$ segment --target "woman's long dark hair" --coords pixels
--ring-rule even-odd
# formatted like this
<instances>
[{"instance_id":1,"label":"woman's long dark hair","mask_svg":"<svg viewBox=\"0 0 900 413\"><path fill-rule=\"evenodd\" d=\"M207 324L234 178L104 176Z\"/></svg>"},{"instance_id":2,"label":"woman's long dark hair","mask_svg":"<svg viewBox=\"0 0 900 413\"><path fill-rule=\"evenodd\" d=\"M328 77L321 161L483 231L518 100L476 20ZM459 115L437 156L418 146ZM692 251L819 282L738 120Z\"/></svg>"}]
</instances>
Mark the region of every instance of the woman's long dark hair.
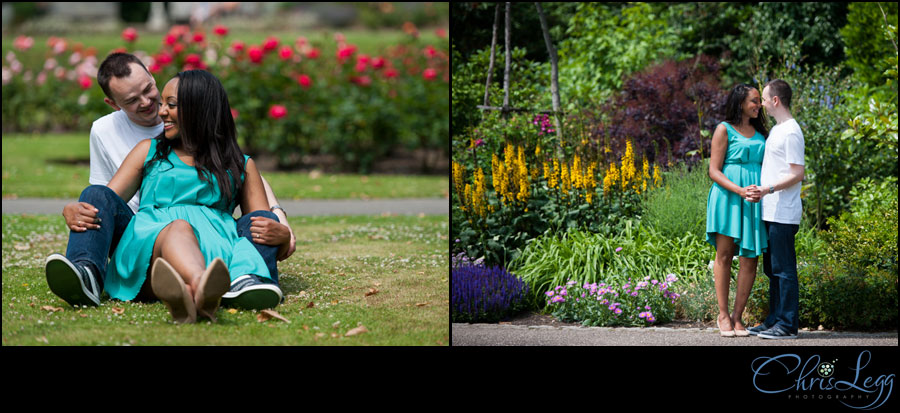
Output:
<instances>
[{"instance_id":1,"label":"woman's long dark hair","mask_svg":"<svg viewBox=\"0 0 900 413\"><path fill-rule=\"evenodd\" d=\"M748 95L750 90L755 88L747 84L742 83L735 86L728 94L725 107L726 115L725 121L735 126L740 126L742 119L742 104ZM762 106L758 115L756 118L750 118L749 122L754 128L758 132L765 138L767 138L769 130L767 121Z\"/></svg>"},{"instance_id":2,"label":"woman's long dark hair","mask_svg":"<svg viewBox=\"0 0 900 413\"><path fill-rule=\"evenodd\" d=\"M174 147L183 146L184 150L192 155L200 180L211 183L210 176L215 176L222 196L220 201L221 209L227 210L236 199L241 192L243 184L241 177L245 170L243 154L237 143L235 125L226 93L220 81L213 75L203 70L189 70L181 72L176 75L179 80L177 94L178 109L177 117L180 139L170 140L165 138L164 132L157 136L157 148L154 157L144 165L142 172L143 177L154 162L166 160Z\"/></svg>"}]
</instances>

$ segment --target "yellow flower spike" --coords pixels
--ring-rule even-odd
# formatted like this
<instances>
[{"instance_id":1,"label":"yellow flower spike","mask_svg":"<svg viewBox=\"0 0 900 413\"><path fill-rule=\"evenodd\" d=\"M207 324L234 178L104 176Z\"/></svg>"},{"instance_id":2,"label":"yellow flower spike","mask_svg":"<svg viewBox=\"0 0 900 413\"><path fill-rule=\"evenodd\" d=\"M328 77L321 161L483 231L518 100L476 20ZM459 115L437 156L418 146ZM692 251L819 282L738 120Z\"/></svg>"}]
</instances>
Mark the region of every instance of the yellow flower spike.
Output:
<instances>
[{"instance_id":1,"label":"yellow flower spike","mask_svg":"<svg viewBox=\"0 0 900 413\"><path fill-rule=\"evenodd\" d=\"M660 174L658 165L654 165L653 179L654 187L660 187L662 183L662 179Z\"/></svg>"},{"instance_id":2,"label":"yellow flower spike","mask_svg":"<svg viewBox=\"0 0 900 413\"><path fill-rule=\"evenodd\" d=\"M548 182L549 188L556 189L559 182L560 167L558 159L554 158L553 161L553 169L550 178Z\"/></svg>"},{"instance_id":3,"label":"yellow flower spike","mask_svg":"<svg viewBox=\"0 0 900 413\"><path fill-rule=\"evenodd\" d=\"M561 184L561 190L564 198L568 194L571 188L571 179L569 173L568 168L566 163L561 163L561 179L560 177Z\"/></svg>"},{"instance_id":4,"label":"yellow flower spike","mask_svg":"<svg viewBox=\"0 0 900 413\"><path fill-rule=\"evenodd\" d=\"M452 162L452 173L455 190L461 202L464 195L463 176L463 169L462 165L456 162Z\"/></svg>"},{"instance_id":5,"label":"yellow flower spike","mask_svg":"<svg viewBox=\"0 0 900 413\"><path fill-rule=\"evenodd\" d=\"M482 168L479 167L476 171L474 178L475 184L473 198L472 197L473 210L476 214L482 217L486 215L486 210L485 206L486 202L485 195L485 177Z\"/></svg>"}]
</instances>

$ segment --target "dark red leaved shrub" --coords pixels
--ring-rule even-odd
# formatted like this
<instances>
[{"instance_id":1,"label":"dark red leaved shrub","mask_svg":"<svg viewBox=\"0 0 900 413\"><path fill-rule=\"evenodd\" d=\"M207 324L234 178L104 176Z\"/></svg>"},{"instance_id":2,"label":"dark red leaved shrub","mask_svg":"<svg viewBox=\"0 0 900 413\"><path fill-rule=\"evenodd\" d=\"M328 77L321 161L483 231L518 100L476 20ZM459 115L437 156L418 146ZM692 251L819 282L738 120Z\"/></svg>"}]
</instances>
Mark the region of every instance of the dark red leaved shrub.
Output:
<instances>
[{"instance_id":1,"label":"dark red leaved shrub","mask_svg":"<svg viewBox=\"0 0 900 413\"><path fill-rule=\"evenodd\" d=\"M727 92L719 88L719 64L714 58L702 55L698 58L687 59L679 62L665 61L635 74L624 83L622 91L611 101L602 107L608 121L594 125L591 138L602 148L607 138L612 152L606 161L617 161L624 152L627 139L631 139L634 145L635 159L639 161L644 154L651 163L665 165L670 161L669 152L673 163L680 161L699 161L699 154L686 155L699 147L700 125L698 125L698 107L702 112L702 128L712 133L716 125L724 119L724 106ZM704 138L703 157L709 157L710 138Z\"/></svg>"}]
</instances>

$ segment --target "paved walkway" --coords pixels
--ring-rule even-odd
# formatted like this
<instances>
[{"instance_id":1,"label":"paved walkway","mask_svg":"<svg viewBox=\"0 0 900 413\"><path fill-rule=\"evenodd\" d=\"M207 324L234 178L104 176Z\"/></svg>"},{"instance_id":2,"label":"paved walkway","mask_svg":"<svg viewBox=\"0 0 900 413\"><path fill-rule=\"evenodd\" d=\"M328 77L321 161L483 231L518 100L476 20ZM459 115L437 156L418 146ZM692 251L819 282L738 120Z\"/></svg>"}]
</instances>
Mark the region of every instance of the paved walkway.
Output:
<instances>
[{"instance_id":1,"label":"paved walkway","mask_svg":"<svg viewBox=\"0 0 900 413\"><path fill-rule=\"evenodd\" d=\"M669 328L659 327L637 328L582 327L527 326L499 324L477 324L453 323L451 326L452 346L763 346L767 347L784 346L898 346L898 332L874 333L820 331L801 331L797 340L767 340L756 337L736 338L721 338L717 329L711 328Z\"/></svg>"},{"instance_id":2,"label":"paved walkway","mask_svg":"<svg viewBox=\"0 0 900 413\"><path fill-rule=\"evenodd\" d=\"M449 220L449 199L396 199L374 200L319 200L283 201L281 205L289 216L354 215L379 215L386 214L409 215L447 215ZM61 214L63 207L74 200L64 199L22 198L18 199L2 199L2 214Z\"/></svg>"}]
</instances>

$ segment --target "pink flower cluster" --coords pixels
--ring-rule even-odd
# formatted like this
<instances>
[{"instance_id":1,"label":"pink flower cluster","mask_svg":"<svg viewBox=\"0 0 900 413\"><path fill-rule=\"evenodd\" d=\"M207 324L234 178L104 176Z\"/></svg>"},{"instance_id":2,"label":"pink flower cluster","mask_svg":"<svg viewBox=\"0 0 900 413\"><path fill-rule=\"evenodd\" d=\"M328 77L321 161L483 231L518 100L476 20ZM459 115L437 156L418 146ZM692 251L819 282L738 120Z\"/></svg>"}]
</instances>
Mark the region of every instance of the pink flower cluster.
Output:
<instances>
[{"instance_id":1,"label":"pink flower cluster","mask_svg":"<svg viewBox=\"0 0 900 413\"><path fill-rule=\"evenodd\" d=\"M536 115L532 122L535 126L539 125L541 129L538 135L542 135L546 133L555 133L555 129L553 129L553 126L549 119L549 115L545 114L540 115Z\"/></svg>"}]
</instances>

